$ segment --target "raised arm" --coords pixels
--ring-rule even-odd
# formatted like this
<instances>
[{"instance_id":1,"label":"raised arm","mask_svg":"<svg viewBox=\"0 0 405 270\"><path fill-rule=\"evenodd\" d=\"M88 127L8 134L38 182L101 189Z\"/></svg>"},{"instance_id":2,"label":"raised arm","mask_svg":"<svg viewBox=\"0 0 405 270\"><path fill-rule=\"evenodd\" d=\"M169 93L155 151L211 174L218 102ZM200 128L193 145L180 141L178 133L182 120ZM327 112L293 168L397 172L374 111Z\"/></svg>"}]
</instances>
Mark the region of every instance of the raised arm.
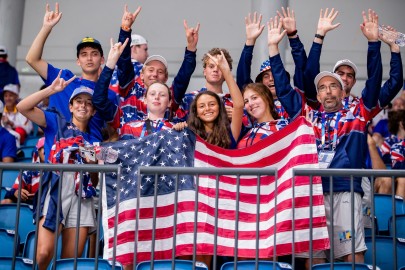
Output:
<instances>
[{"instance_id":1,"label":"raised arm","mask_svg":"<svg viewBox=\"0 0 405 270\"><path fill-rule=\"evenodd\" d=\"M130 41L125 47L117 63L117 75L119 83L120 91L120 96L125 97L128 92L133 84L130 83L134 81L135 74L131 60L131 54ZM141 10L140 5L133 13L128 10L128 6L125 4L123 14L121 22L121 26L118 40L122 45L126 39L131 39L132 26L135 21Z\"/></svg>"},{"instance_id":2,"label":"raised arm","mask_svg":"<svg viewBox=\"0 0 405 270\"><path fill-rule=\"evenodd\" d=\"M186 20L184 20L183 23L186 35L187 45L183 61L181 66L178 72L173 81L172 85L175 103L180 105L187 90L192 75L195 70L196 66L196 53L199 36L200 23L197 23L196 27L189 27Z\"/></svg>"},{"instance_id":3,"label":"raised arm","mask_svg":"<svg viewBox=\"0 0 405 270\"><path fill-rule=\"evenodd\" d=\"M44 112L36 106L42 101L42 100L52 95L62 91L77 77L75 75L67 81L60 77L62 71L60 71L56 79L52 83L51 85L44 89L36 92L20 101L17 105L17 110L26 117L33 122L42 127L46 127L46 121Z\"/></svg>"},{"instance_id":4,"label":"raised arm","mask_svg":"<svg viewBox=\"0 0 405 270\"><path fill-rule=\"evenodd\" d=\"M380 40L387 44L390 48L391 53L390 70L390 77L383 85L380 92L379 99L380 105L382 108L389 104L394 97L396 96L401 89L403 84L403 69L401 56L400 51L400 47L395 43L398 33L393 27L387 26L385 31L379 31L379 36Z\"/></svg>"},{"instance_id":5,"label":"raised arm","mask_svg":"<svg viewBox=\"0 0 405 270\"><path fill-rule=\"evenodd\" d=\"M233 77L227 61L222 51L220 56L214 57L209 54L208 55L214 63L218 66L222 73L224 77L230 93L232 99L233 105L232 117L231 126L232 135L236 141L239 136L241 131L243 114L244 102L241 92L236 83Z\"/></svg>"},{"instance_id":6,"label":"raised arm","mask_svg":"<svg viewBox=\"0 0 405 270\"><path fill-rule=\"evenodd\" d=\"M111 79L115 66L119 58L127 44L129 40L128 37L122 45L120 42L113 44L113 39L110 40L111 47L108 56L105 67L102 71L95 87L94 93L92 98L93 104L96 109L98 113L104 121L109 122L115 128L119 128L119 115L120 115L118 106L111 101L108 97L108 91L109 83Z\"/></svg>"},{"instance_id":7,"label":"raised arm","mask_svg":"<svg viewBox=\"0 0 405 270\"><path fill-rule=\"evenodd\" d=\"M58 23L62 16L62 14L59 10L59 5L57 2L55 5L55 11L50 10L49 4L46 4L45 17L44 15L43 24L39 32L33 42L27 54L26 59L27 63L44 79L47 80L48 63L42 59L43 49L46 41L54 26Z\"/></svg>"},{"instance_id":8,"label":"raised arm","mask_svg":"<svg viewBox=\"0 0 405 270\"><path fill-rule=\"evenodd\" d=\"M341 24L339 23L334 24L334 21L338 15L338 11L335 11L333 7L329 13L328 7L324 12L321 8L316 32L314 40L308 56L307 64L305 68L304 75L304 87L305 95L308 100L317 100L316 98L317 94L316 87L314 84L314 80L316 76L320 71L320 60L323 41L329 31L336 29Z\"/></svg>"},{"instance_id":9,"label":"raised arm","mask_svg":"<svg viewBox=\"0 0 405 270\"><path fill-rule=\"evenodd\" d=\"M301 90L305 89L304 88L304 71L306 66L307 58L306 53L304 47L297 34L297 29L296 25L295 12L288 7L286 9L282 6L282 11L277 11L278 16L282 19L282 26L287 32L287 34L291 48L291 52L294 62L295 66L294 77L294 86Z\"/></svg>"},{"instance_id":10,"label":"raised arm","mask_svg":"<svg viewBox=\"0 0 405 270\"><path fill-rule=\"evenodd\" d=\"M249 13L247 17L245 17L246 39L245 45L242 51L239 62L237 68L237 75L236 77L238 86L241 90L246 85L252 82L251 75L251 67L253 55L253 51L256 40L260 36L264 29L264 25L261 25L262 15L254 12L253 16Z\"/></svg>"},{"instance_id":11,"label":"raised arm","mask_svg":"<svg viewBox=\"0 0 405 270\"><path fill-rule=\"evenodd\" d=\"M368 78L366 82L366 85L362 92L362 97L364 104L369 111L377 106L382 80L382 67L381 54L380 50L381 44L378 40L378 16L374 10L368 9L368 17L364 11L362 13L363 18L363 22L360 26L364 36L367 38L368 42L367 67Z\"/></svg>"},{"instance_id":12,"label":"raised arm","mask_svg":"<svg viewBox=\"0 0 405 270\"><path fill-rule=\"evenodd\" d=\"M268 28L268 44L270 60L270 63L274 80L276 91L277 96L283 106L291 118L294 119L302 113L302 99L299 93L292 88L289 81L279 53L278 44L286 34L286 30L282 30L282 19L278 20L278 15L273 19L272 17L267 24Z\"/></svg>"}]
</instances>

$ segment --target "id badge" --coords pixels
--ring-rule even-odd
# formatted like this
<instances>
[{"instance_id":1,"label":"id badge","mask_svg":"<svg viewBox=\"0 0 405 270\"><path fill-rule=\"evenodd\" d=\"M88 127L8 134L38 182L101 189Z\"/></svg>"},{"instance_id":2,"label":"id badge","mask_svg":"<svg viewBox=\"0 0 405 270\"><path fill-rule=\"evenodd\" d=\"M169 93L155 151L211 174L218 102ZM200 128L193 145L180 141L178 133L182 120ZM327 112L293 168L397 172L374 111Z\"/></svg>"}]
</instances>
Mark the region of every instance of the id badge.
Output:
<instances>
[{"instance_id":1,"label":"id badge","mask_svg":"<svg viewBox=\"0 0 405 270\"><path fill-rule=\"evenodd\" d=\"M329 166L332 161L335 154L335 151L321 150L318 155L319 166L321 169L325 169L329 167Z\"/></svg>"}]
</instances>

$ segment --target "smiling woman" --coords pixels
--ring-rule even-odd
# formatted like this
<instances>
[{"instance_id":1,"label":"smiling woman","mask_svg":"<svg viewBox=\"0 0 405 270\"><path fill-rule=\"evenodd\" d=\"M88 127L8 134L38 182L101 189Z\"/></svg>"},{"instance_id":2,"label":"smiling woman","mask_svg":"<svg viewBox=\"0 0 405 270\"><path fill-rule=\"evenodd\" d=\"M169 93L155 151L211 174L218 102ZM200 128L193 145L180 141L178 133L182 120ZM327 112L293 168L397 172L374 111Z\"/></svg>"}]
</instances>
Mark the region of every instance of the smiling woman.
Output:
<instances>
[{"instance_id":1,"label":"smiling woman","mask_svg":"<svg viewBox=\"0 0 405 270\"><path fill-rule=\"evenodd\" d=\"M237 147L238 149L247 147L256 143L262 139L285 127L288 123L288 121L284 119L280 119L275 109L272 94L264 84L260 83L251 83L246 86L243 91L243 96L245 104L245 108L249 115L252 119L254 124L252 128L244 132L246 134L239 141Z\"/></svg>"}]
</instances>

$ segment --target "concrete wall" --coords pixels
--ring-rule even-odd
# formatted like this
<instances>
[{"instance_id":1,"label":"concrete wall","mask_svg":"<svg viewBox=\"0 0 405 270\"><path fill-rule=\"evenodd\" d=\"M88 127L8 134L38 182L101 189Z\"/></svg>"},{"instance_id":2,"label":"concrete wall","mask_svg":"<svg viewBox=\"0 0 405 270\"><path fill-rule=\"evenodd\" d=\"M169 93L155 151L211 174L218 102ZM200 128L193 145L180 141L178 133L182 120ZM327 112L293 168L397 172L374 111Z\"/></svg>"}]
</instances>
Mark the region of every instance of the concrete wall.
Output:
<instances>
[{"instance_id":1,"label":"concrete wall","mask_svg":"<svg viewBox=\"0 0 405 270\"><path fill-rule=\"evenodd\" d=\"M117 38L124 4L129 2L129 9L133 11L139 4L143 8L133 28L133 32L143 35L149 40L150 54L162 54L169 62L169 73L172 79L180 66L186 42L183 25L183 18L191 25L201 22L200 37L197 56L198 63L189 90L200 88L203 83L201 61L203 54L212 47L223 47L228 49L234 59L234 72L245 40L244 18L248 13L257 9L264 14L264 24L279 6L288 4L295 10L300 38L309 52L321 8L334 7L340 12L336 22L343 23L339 28L329 33L325 40L321 62L321 70L330 70L338 59L349 58L359 66L359 79L355 91L359 92L364 85L362 81L366 76L366 55L367 43L358 26L362 22L361 11L371 8L377 11L383 24L391 24L401 31L405 32L405 21L402 13L405 9L405 0L342 0L338 1L326 0L278 0L206 0L202 1L192 0L185 1L177 0L149 0L127 1L88 0L84 1L74 0L59 1L63 17L51 34L46 44L43 57L55 66L68 68L79 74L81 72L75 63L76 57L75 46L83 36L92 36L100 40L107 54L109 47L109 37ZM21 42L18 47L16 66L22 76L22 97L40 86L41 81L32 69L26 64L24 59L27 51L42 24L45 4L44 0L30 0L25 2ZM256 76L261 62L267 57L265 31L257 42L252 76ZM389 69L389 53L387 46L383 46L384 77L387 78ZM288 71L293 71L293 66L288 47L286 47L284 59ZM49 1L53 8L55 1ZM0 2L14 0L0 0Z\"/></svg>"}]
</instances>

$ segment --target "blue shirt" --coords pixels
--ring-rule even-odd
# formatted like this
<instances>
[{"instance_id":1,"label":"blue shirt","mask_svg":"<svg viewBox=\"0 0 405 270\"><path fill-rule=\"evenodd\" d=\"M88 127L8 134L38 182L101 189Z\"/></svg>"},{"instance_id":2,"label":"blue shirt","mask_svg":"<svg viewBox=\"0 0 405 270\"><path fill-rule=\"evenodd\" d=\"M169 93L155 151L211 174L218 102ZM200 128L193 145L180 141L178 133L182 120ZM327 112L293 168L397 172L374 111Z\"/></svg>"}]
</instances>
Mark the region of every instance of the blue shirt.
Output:
<instances>
[{"instance_id":1,"label":"blue shirt","mask_svg":"<svg viewBox=\"0 0 405 270\"><path fill-rule=\"evenodd\" d=\"M1 127L0 128L0 160L1 162L3 158L7 157L16 158L16 154L17 150L15 137L8 132L5 128Z\"/></svg>"}]
</instances>

